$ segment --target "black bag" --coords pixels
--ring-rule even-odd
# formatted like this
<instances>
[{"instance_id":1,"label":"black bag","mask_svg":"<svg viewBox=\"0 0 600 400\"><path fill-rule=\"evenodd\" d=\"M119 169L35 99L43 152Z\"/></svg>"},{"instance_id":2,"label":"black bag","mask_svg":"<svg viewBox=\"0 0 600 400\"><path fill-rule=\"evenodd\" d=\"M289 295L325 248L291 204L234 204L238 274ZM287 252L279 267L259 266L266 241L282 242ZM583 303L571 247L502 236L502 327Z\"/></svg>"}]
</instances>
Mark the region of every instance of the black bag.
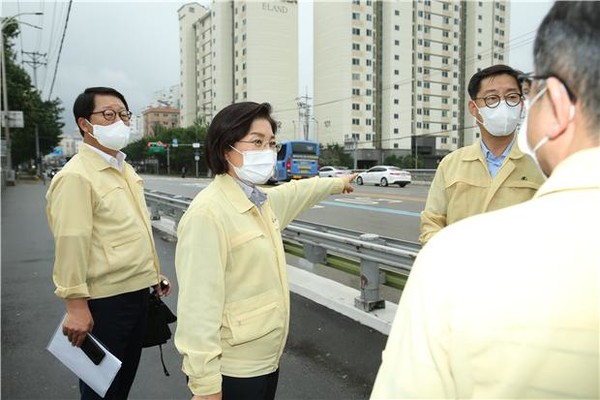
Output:
<instances>
[{"instance_id":1,"label":"black bag","mask_svg":"<svg viewBox=\"0 0 600 400\"><path fill-rule=\"evenodd\" d=\"M147 319L146 328L143 346L144 348L148 347L159 346L160 352L161 362L163 366L163 370L166 376L170 375L164 363L162 348L162 344L164 344L171 338L172 334L168 324L175 322L177 319L168 307L155 292L149 294L149 300L147 314Z\"/></svg>"},{"instance_id":2,"label":"black bag","mask_svg":"<svg viewBox=\"0 0 600 400\"><path fill-rule=\"evenodd\" d=\"M168 324L175 322L177 319L165 303L161 300L159 296L154 293L150 293L148 306L146 330L143 347L151 347L164 344L171 338L172 334Z\"/></svg>"}]
</instances>

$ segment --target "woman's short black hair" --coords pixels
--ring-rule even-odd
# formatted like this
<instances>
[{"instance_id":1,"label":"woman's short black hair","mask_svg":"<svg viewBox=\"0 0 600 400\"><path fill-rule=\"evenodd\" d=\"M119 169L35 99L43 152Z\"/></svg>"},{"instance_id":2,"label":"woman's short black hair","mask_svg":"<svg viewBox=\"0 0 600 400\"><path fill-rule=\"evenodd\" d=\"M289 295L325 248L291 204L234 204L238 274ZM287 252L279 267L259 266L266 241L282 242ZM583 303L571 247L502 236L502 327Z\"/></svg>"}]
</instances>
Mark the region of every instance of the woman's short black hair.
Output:
<instances>
[{"instance_id":1,"label":"woman's short black hair","mask_svg":"<svg viewBox=\"0 0 600 400\"><path fill-rule=\"evenodd\" d=\"M128 112L129 108L124 96L115 89L107 87L92 87L84 90L76 99L73 106L73 111L76 123L79 118L85 118L89 120L95 106L95 95L111 95L120 99L123 103ZM81 135L84 136L84 132L79 128Z\"/></svg>"},{"instance_id":2,"label":"woman's short black hair","mask_svg":"<svg viewBox=\"0 0 600 400\"><path fill-rule=\"evenodd\" d=\"M268 103L242 102L229 105L216 114L209 127L205 143L205 157L207 165L214 175L226 173L229 169L229 165L225 157L226 152L230 150L233 145L248 134L252 123L258 119L265 119L270 123L273 133L276 134L277 126L276 122L271 116L272 106Z\"/></svg>"}]
</instances>

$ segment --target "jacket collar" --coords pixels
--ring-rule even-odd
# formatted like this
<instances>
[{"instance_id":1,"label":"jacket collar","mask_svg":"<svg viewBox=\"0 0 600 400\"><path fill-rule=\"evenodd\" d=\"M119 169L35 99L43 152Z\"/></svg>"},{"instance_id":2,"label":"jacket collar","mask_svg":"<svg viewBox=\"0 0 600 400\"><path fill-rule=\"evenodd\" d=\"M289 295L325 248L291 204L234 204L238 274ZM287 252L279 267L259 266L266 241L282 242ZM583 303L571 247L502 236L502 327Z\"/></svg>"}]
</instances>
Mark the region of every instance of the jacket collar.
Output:
<instances>
[{"instance_id":1,"label":"jacket collar","mask_svg":"<svg viewBox=\"0 0 600 400\"><path fill-rule=\"evenodd\" d=\"M566 190L583 189L600 189L600 174L597 172L600 171L600 147L593 148L579 151L571 155L556 166L550 177L546 181L539 189L534 196L536 198L552 193Z\"/></svg>"},{"instance_id":2,"label":"jacket collar","mask_svg":"<svg viewBox=\"0 0 600 400\"><path fill-rule=\"evenodd\" d=\"M485 155L482 149L481 137L479 140L471 145L464 148L463 161L471 161L480 160L485 163L486 161ZM510 151L507 156L508 158L513 159L519 159L523 157L524 153L520 150L515 138Z\"/></svg>"},{"instance_id":3,"label":"jacket collar","mask_svg":"<svg viewBox=\"0 0 600 400\"><path fill-rule=\"evenodd\" d=\"M111 168L107 161L100 156L100 155L96 153L85 144L82 144L79 150L78 154L84 158L91 162L95 169L100 171L106 169Z\"/></svg>"},{"instance_id":4,"label":"jacket collar","mask_svg":"<svg viewBox=\"0 0 600 400\"><path fill-rule=\"evenodd\" d=\"M229 174L225 173L216 176L214 180L215 184L216 184L239 213L244 213L250 210L254 205L248 198L238 183Z\"/></svg>"}]
</instances>

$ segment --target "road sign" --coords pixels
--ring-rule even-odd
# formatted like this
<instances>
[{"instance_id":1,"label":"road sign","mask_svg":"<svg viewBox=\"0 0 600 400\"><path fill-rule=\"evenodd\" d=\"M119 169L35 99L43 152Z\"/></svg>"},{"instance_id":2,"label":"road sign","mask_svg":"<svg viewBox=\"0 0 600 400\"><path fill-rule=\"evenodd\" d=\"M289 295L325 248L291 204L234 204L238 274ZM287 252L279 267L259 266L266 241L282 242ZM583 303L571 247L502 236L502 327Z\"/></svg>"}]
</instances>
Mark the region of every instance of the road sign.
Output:
<instances>
[{"instance_id":1,"label":"road sign","mask_svg":"<svg viewBox=\"0 0 600 400\"><path fill-rule=\"evenodd\" d=\"M148 142L148 152L151 154L164 153L165 151L165 147L166 147L163 143L159 141L160 142Z\"/></svg>"},{"instance_id":2,"label":"road sign","mask_svg":"<svg viewBox=\"0 0 600 400\"><path fill-rule=\"evenodd\" d=\"M196 160L194 161L199 161L200 160L200 156L199 155L195 155L194 159Z\"/></svg>"},{"instance_id":3,"label":"road sign","mask_svg":"<svg viewBox=\"0 0 600 400\"><path fill-rule=\"evenodd\" d=\"M200 143L196 142L194 143L192 143L192 147L195 148L200 148Z\"/></svg>"},{"instance_id":4,"label":"road sign","mask_svg":"<svg viewBox=\"0 0 600 400\"><path fill-rule=\"evenodd\" d=\"M8 124L9 128L23 128L24 124L23 111L8 111L7 117L5 119L5 114L3 110L1 113L1 123L2 127L5 127L5 120L8 120Z\"/></svg>"},{"instance_id":5,"label":"road sign","mask_svg":"<svg viewBox=\"0 0 600 400\"><path fill-rule=\"evenodd\" d=\"M176 148L177 146L178 148L178 139L174 138L172 140L172 147Z\"/></svg>"}]
</instances>

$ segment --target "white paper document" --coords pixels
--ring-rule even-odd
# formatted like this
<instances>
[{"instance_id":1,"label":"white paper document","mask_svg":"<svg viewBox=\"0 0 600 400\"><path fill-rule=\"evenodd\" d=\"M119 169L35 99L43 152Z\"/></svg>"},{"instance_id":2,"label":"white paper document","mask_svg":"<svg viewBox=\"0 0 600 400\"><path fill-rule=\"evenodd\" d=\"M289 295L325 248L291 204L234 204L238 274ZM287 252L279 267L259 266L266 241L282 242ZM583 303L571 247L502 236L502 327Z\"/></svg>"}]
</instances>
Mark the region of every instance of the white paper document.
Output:
<instances>
[{"instance_id":1,"label":"white paper document","mask_svg":"<svg viewBox=\"0 0 600 400\"><path fill-rule=\"evenodd\" d=\"M121 361L112 354L96 339L92 335L88 335L105 351L106 355L98 365L95 365L79 347L72 346L67 337L62 332L62 327L63 321L60 322L47 348L47 350L51 353L90 387L103 398L121 366Z\"/></svg>"}]
</instances>

